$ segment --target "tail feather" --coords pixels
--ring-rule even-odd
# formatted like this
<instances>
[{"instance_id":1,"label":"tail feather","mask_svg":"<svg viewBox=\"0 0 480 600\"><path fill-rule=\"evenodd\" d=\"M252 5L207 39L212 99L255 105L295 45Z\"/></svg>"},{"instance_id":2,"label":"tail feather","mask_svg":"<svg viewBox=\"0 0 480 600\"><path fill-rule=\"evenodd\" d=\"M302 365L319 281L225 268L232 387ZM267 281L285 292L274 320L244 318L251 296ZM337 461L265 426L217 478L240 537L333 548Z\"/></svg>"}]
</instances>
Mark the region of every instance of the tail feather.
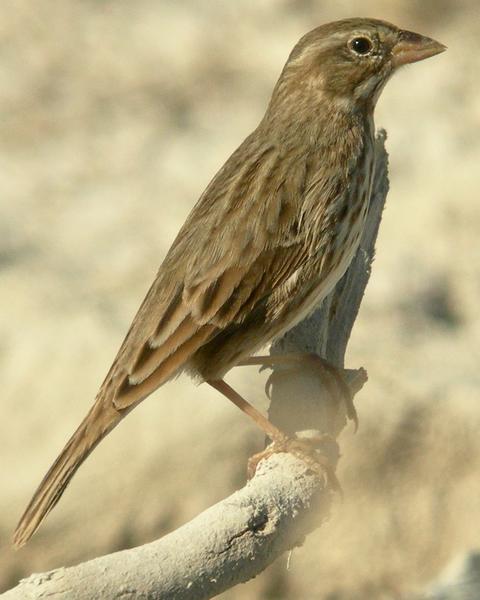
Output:
<instances>
[{"instance_id":1,"label":"tail feather","mask_svg":"<svg viewBox=\"0 0 480 600\"><path fill-rule=\"evenodd\" d=\"M97 445L118 423L126 413L120 413L111 406L105 406L105 402L97 401L68 442L40 484L20 520L14 534L13 541L16 547L20 547L26 543L35 532L43 520L59 500L71 479L79 467Z\"/></svg>"},{"instance_id":2,"label":"tail feather","mask_svg":"<svg viewBox=\"0 0 480 600\"><path fill-rule=\"evenodd\" d=\"M150 300L156 296L150 292L140 310L100 390L95 403L86 417L72 436L40 484L20 520L14 533L13 541L16 547L24 545L36 531L43 520L59 500L76 471L101 440L136 406L145 398L174 375L182 370L194 354L216 330L216 326L209 324L200 326L192 319L185 318L177 324L178 331L172 329L170 336L171 342L170 347L165 341L158 348L141 340L150 339L145 335L139 335L138 328L142 329L142 316ZM181 328L184 322L189 326Z\"/></svg>"}]
</instances>

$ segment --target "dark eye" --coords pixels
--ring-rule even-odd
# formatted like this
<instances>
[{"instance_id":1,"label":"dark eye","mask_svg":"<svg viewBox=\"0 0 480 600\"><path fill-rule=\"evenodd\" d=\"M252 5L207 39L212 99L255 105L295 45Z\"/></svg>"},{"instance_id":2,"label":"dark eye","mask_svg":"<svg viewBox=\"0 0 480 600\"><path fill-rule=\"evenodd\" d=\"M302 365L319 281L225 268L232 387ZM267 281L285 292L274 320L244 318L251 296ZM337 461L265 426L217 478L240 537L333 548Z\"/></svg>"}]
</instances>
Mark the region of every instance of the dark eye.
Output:
<instances>
[{"instance_id":1,"label":"dark eye","mask_svg":"<svg viewBox=\"0 0 480 600\"><path fill-rule=\"evenodd\" d=\"M371 52L372 48L372 43L370 39L366 37L356 37L351 40L349 45L352 50L357 54L361 55L365 55Z\"/></svg>"}]
</instances>

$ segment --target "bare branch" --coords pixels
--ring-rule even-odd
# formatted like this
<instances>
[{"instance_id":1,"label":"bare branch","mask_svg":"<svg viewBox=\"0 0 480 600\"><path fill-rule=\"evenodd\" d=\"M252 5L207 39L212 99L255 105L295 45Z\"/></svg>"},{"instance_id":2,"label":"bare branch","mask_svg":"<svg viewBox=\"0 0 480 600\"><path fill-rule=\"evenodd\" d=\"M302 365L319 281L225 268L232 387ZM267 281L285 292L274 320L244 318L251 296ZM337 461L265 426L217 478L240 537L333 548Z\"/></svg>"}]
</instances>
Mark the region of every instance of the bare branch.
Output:
<instances>
[{"instance_id":1,"label":"bare branch","mask_svg":"<svg viewBox=\"0 0 480 600\"><path fill-rule=\"evenodd\" d=\"M159 540L140 547L115 553L69 568L62 568L21 581L17 587L0 596L1 600L54 599L85 600L89 599L198 600L210 598L257 575L284 552L302 543L304 538L327 518L334 493L325 478L312 473L302 461L288 454L278 454L261 463L254 478L242 489L204 512L187 524ZM367 227L359 250L347 273L319 310L289 333L271 348L273 352L313 352L322 355L339 367L343 367L345 350L370 275L376 237L388 188L387 157L384 147L385 133L378 135L376 173ZM346 423L345 411L340 403L326 392L310 369L301 367L295 371L275 370L269 380L272 400L270 415L275 423L290 432L315 429L329 434L333 441ZM365 370L345 370L353 392L359 391L366 379ZM339 448L330 448L331 461L335 464Z\"/></svg>"}]
</instances>

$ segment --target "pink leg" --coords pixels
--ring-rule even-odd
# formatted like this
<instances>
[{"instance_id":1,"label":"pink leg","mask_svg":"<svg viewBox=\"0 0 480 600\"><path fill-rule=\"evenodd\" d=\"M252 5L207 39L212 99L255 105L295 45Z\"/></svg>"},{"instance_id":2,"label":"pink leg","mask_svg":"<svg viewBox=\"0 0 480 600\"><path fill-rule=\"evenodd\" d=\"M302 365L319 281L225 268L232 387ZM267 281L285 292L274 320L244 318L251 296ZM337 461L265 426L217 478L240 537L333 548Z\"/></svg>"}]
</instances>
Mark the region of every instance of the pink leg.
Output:
<instances>
[{"instance_id":1,"label":"pink leg","mask_svg":"<svg viewBox=\"0 0 480 600\"><path fill-rule=\"evenodd\" d=\"M274 425L254 407L240 396L232 387L223 380L209 380L206 382L221 393L232 402L246 414L253 419L256 423L273 442L285 442L289 437Z\"/></svg>"},{"instance_id":2,"label":"pink leg","mask_svg":"<svg viewBox=\"0 0 480 600\"><path fill-rule=\"evenodd\" d=\"M273 442L266 449L250 458L248 464L248 477L252 478L259 462L275 453L290 453L301 459L315 472L319 475L326 475L328 481L334 490L341 491L341 489L332 467L327 458L321 454L320 444L329 436L327 435L311 439L290 438L274 425L254 407L245 400L228 384L222 380L207 380L209 384L232 402L246 414L252 418L255 422Z\"/></svg>"}]
</instances>

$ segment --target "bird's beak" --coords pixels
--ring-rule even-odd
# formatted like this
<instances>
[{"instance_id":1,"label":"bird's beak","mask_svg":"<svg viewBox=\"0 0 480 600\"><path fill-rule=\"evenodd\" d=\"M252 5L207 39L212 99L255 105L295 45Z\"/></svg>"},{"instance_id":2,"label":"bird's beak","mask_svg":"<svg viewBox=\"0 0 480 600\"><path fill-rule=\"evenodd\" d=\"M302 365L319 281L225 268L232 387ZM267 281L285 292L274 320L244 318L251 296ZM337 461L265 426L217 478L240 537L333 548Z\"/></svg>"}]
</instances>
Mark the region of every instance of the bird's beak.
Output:
<instances>
[{"instance_id":1,"label":"bird's beak","mask_svg":"<svg viewBox=\"0 0 480 600\"><path fill-rule=\"evenodd\" d=\"M405 64L416 62L430 57L440 53L446 50L446 46L432 39L413 32L403 30L398 41L392 49L393 64L395 68Z\"/></svg>"}]
</instances>

